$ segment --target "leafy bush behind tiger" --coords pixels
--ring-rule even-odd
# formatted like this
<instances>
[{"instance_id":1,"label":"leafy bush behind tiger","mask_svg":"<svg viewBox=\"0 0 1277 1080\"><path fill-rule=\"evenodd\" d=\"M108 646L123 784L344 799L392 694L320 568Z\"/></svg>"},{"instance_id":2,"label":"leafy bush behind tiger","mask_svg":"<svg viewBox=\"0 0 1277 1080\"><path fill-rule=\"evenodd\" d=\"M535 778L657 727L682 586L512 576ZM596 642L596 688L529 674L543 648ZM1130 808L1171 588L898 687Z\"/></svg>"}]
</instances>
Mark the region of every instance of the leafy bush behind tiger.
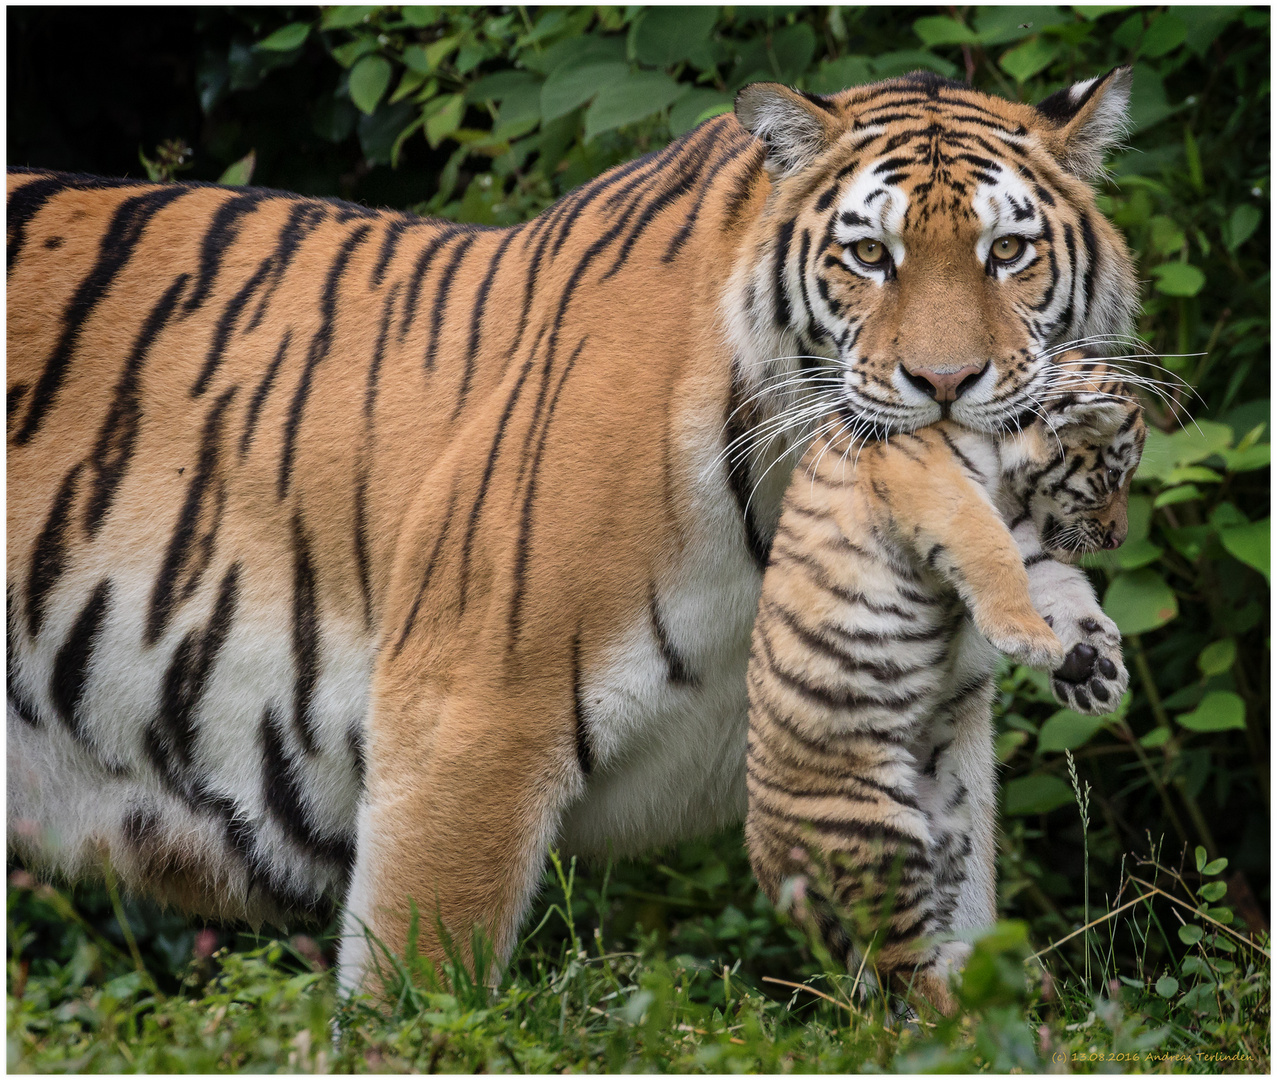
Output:
<instances>
[{"instance_id":1,"label":"leafy bush behind tiger","mask_svg":"<svg viewBox=\"0 0 1277 1080\"><path fill-rule=\"evenodd\" d=\"M572 187L730 107L733 91L753 79L778 79L817 93L922 67L1030 102L1069 82L1129 62L1135 70L1130 147L1115 158L1100 203L1127 235L1146 285L1139 334L1163 365L1144 368L1167 388L1150 402L1151 435L1131 501L1131 534L1120 551L1091 560L1106 609L1126 634L1133 688L1116 716L1098 720L1055 709L1038 676L1008 671L999 703L999 756L1005 762L1002 909L1027 921L1035 948L1070 933L1126 880L1123 854L1153 847L1171 864L1192 848L1229 865L1211 881L1197 926L1262 924L1269 899L1268 647L1269 523L1269 11L1255 8L675 8L297 8L78 12L75 27L35 8L10 11L10 162L108 173L255 183L414 209L462 221L504 225L531 217ZM819 970L802 936L758 900L736 833L609 871L610 899L597 892L604 868L588 871L605 939L730 965L757 990L764 975L795 980ZM101 889L71 893L77 909L22 888L10 896L10 951L22 979L61 971L60 1008L108 976L107 946L129 951L114 907ZM1154 979L1174 979L1173 1006L1204 983L1191 975L1192 946L1174 932L1142 941L1134 930L1113 938L1108 976L1138 981L1155 1003ZM173 992L196 943L195 927L126 901L142 965ZM1069 940L1049 960L1086 1000L1105 980L1081 986L1098 941L1090 933ZM1085 831L1066 772L1065 751L1073 752L1093 803ZM529 946L553 957L568 938L554 918ZM1210 968L1217 986L1240 976ZM220 942L251 945L223 930Z\"/></svg>"}]
</instances>

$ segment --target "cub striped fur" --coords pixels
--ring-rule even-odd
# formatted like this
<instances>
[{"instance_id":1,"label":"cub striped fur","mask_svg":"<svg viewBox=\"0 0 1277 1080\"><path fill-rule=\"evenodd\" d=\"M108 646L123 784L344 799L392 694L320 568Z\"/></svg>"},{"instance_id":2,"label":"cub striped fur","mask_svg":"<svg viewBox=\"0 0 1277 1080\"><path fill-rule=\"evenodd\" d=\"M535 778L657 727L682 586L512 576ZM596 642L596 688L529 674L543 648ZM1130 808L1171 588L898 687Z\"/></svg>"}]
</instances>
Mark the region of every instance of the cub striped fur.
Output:
<instances>
[{"instance_id":1,"label":"cub striped fur","mask_svg":"<svg viewBox=\"0 0 1277 1080\"><path fill-rule=\"evenodd\" d=\"M1124 539L1126 494L1144 442L1140 407L1103 366L1072 356L1061 359L1070 389L1048 401L1043 418L1019 433L993 438L946 423L865 443L841 427L817 440L790 482L764 582L749 668L750 715L747 837L752 863L763 889L776 901L787 878L813 876L819 902L813 912L834 957L858 964L836 909L850 910L864 941L873 939L869 970L897 991L911 986L942 1011L950 1009L947 972L963 960L969 945L927 939L990 924L995 917L993 768L990 712L997 650L1035 668L1054 669L1073 707L1099 713L1113 709L1126 685L1120 661L1081 644L1066 652L1030 597L1029 571L1060 553L1116 547ZM1116 632L1103 614L1091 613L1108 634Z\"/></svg>"}]
</instances>

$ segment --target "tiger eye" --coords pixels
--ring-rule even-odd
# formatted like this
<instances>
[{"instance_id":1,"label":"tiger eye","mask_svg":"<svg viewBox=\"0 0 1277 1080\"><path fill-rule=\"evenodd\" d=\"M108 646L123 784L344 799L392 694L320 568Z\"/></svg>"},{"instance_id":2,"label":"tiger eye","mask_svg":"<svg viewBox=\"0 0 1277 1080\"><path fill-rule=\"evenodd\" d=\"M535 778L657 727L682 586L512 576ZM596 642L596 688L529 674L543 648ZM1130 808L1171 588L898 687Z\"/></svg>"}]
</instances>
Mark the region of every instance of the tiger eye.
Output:
<instances>
[{"instance_id":1,"label":"tiger eye","mask_svg":"<svg viewBox=\"0 0 1277 1080\"><path fill-rule=\"evenodd\" d=\"M880 241L869 238L865 238L856 242L853 246L853 251L857 259L863 264L870 266L874 266L882 264L887 259L885 245Z\"/></svg>"},{"instance_id":2,"label":"tiger eye","mask_svg":"<svg viewBox=\"0 0 1277 1080\"><path fill-rule=\"evenodd\" d=\"M1025 241L1020 236L1005 236L996 240L992 247L992 255L997 261L1008 262L1014 261L1021 255L1025 247Z\"/></svg>"}]
</instances>

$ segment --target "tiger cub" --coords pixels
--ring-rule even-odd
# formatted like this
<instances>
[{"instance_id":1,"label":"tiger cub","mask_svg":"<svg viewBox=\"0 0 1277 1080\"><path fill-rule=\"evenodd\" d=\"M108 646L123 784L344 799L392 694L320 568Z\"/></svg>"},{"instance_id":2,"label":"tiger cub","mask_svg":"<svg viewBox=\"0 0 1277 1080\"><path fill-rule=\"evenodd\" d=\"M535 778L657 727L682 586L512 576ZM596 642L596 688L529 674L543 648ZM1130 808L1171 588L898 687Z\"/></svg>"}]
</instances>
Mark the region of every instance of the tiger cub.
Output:
<instances>
[{"instance_id":1,"label":"tiger cub","mask_svg":"<svg viewBox=\"0 0 1277 1080\"><path fill-rule=\"evenodd\" d=\"M995 917L995 810L991 712L997 651L1035 668L1054 669L1056 688L1086 712L1112 711L1126 686L1120 668L1085 644L1066 651L1034 603L1025 567L1065 553L1118 547L1126 535L1126 500L1145 437L1139 405L1100 365L1090 365L1022 432L994 437L945 422L878 442L859 442L844 428L816 441L793 475L764 580L749 662L748 847L759 885L776 902L787 878L815 876L813 915L833 956L896 990L914 989L940 1011L951 1011L947 972L964 962L969 944L928 940L939 934L990 925ZM824 892L858 924L852 935L875 942L870 964L862 964Z\"/></svg>"}]
</instances>

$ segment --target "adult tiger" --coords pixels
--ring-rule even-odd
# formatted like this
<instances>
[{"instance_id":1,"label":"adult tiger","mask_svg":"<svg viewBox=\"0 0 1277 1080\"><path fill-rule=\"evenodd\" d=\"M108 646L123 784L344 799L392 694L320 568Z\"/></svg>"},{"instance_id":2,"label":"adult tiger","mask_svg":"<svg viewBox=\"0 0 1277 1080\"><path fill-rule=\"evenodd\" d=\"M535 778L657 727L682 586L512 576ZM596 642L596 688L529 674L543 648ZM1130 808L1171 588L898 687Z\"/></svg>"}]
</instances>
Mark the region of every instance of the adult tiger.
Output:
<instances>
[{"instance_id":1,"label":"adult tiger","mask_svg":"<svg viewBox=\"0 0 1277 1080\"><path fill-rule=\"evenodd\" d=\"M482 229L270 192L12 172L8 200L8 773L11 846L26 859L84 876L107 854L125 883L200 913L261 919L313 912L348 888L349 926L362 920L391 945L403 943L409 894L464 939L478 921L507 956L551 841L572 852L630 851L739 819L745 810L746 660L759 583L788 470L832 405L863 430L916 428L940 417L994 431L1032 414L1057 347L1126 331L1136 295L1128 254L1086 184L1122 125L1130 72L1120 69L1030 105L1009 103L923 73L819 98L767 83L742 91L735 115L712 119L663 150L615 168L516 229ZM342 954L346 985L358 982L367 957L356 933ZM1088 641L1084 612L1058 633Z\"/></svg>"}]
</instances>

